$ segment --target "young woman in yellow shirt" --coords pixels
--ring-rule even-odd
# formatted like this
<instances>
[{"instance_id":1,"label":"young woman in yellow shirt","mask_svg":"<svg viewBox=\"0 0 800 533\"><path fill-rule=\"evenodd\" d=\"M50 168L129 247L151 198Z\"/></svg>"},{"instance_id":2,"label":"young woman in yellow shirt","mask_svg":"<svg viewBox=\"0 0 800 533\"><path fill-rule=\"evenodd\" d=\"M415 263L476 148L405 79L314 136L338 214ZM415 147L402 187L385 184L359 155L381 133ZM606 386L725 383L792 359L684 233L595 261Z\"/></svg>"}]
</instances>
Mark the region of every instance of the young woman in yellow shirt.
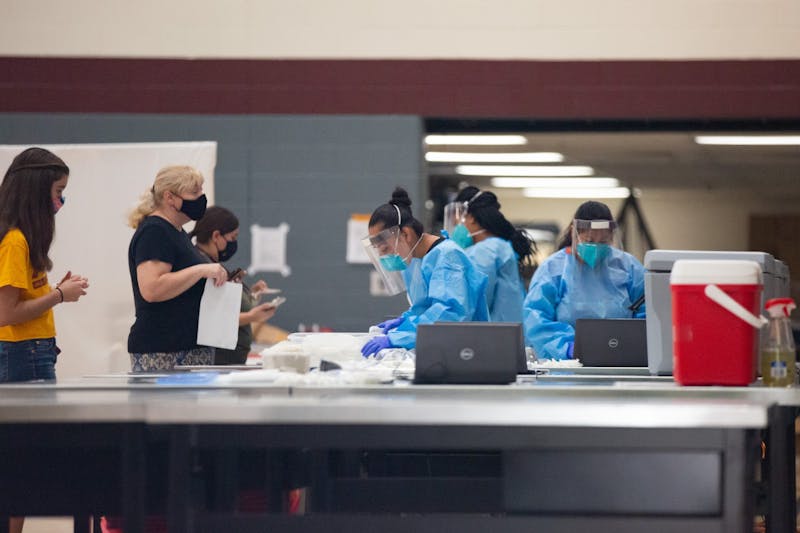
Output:
<instances>
[{"instance_id":1,"label":"young woman in yellow shirt","mask_svg":"<svg viewBox=\"0 0 800 533\"><path fill-rule=\"evenodd\" d=\"M47 275L53 265L48 255L55 231L55 214L64 204L63 193L68 181L69 168L59 157L45 149L33 147L25 150L15 157L5 174L0 190L0 382L55 379L55 364L59 350L56 345L53 307L65 302L75 302L86 293L88 282L87 278L69 273L53 288L50 284Z\"/></svg>"}]
</instances>

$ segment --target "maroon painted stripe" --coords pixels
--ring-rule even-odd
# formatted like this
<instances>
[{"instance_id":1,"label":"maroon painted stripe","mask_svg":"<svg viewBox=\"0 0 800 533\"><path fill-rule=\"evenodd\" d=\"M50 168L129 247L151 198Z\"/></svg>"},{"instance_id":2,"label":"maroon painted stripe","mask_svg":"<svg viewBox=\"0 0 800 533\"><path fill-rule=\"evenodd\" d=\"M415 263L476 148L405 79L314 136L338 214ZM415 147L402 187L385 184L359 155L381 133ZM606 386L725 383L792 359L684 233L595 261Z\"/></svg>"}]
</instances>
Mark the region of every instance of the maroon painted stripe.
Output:
<instances>
[{"instance_id":1,"label":"maroon painted stripe","mask_svg":"<svg viewBox=\"0 0 800 533\"><path fill-rule=\"evenodd\" d=\"M87 112L238 114L404 114L458 118L625 119L755 119L800 118L800 60L726 61L581 61L343 60L211 60L40 58L0 57L0 112Z\"/></svg>"}]
</instances>

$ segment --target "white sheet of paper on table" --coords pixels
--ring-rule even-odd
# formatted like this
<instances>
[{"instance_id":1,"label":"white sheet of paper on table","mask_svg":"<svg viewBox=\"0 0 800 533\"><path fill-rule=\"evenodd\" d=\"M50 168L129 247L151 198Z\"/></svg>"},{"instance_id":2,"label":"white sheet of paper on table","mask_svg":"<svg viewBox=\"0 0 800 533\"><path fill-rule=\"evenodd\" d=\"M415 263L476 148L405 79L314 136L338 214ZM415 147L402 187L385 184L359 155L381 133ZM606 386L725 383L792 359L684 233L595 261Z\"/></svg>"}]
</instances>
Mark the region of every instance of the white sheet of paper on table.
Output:
<instances>
[{"instance_id":1,"label":"white sheet of paper on table","mask_svg":"<svg viewBox=\"0 0 800 533\"><path fill-rule=\"evenodd\" d=\"M242 285L238 283L227 282L220 287L214 287L213 280L207 279L200 305L197 340L198 345L232 349L236 347L238 335L239 317L241 306Z\"/></svg>"}]
</instances>

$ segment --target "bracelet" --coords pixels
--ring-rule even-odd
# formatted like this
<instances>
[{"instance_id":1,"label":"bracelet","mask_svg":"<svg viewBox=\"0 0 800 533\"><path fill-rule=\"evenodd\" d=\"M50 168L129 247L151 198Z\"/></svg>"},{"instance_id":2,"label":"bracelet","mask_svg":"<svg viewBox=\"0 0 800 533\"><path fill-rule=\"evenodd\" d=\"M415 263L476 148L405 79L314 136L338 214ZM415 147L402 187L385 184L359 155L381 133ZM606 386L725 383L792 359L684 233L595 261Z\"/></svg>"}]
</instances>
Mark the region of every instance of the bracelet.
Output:
<instances>
[{"instance_id":1,"label":"bracelet","mask_svg":"<svg viewBox=\"0 0 800 533\"><path fill-rule=\"evenodd\" d=\"M58 303L63 303L64 301L64 296L63 291L59 288L61 287L55 287L55 290L59 292L60 296L60 302Z\"/></svg>"}]
</instances>

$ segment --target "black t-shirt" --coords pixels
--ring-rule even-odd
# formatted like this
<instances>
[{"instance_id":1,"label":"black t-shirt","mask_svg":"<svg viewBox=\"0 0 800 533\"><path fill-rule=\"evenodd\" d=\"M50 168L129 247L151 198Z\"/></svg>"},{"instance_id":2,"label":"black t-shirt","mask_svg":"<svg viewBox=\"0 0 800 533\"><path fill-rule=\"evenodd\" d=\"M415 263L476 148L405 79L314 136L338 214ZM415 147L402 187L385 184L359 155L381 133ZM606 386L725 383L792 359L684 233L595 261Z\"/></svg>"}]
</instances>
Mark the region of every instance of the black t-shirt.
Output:
<instances>
[{"instance_id":1,"label":"black t-shirt","mask_svg":"<svg viewBox=\"0 0 800 533\"><path fill-rule=\"evenodd\" d=\"M171 271L175 272L191 266L206 262L198 254L185 231L176 229L170 222L158 216L148 216L140 224L133 235L129 248L128 262L134 297L136 317L128 338L128 352L133 353L170 352L189 350L197 346L196 342L200 301L204 290L205 279L200 280L186 291L170 300L159 302L147 302L141 297L136 269L139 264L149 260L161 261L172 265Z\"/></svg>"},{"instance_id":2,"label":"black t-shirt","mask_svg":"<svg viewBox=\"0 0 800 533\"><path fill-rule=\"evenodd\" d=\"M431 246L426 253L426 255L438 245L445 241L446 239L443 237L439 237Z\"/></svg>"}]
</instances>

